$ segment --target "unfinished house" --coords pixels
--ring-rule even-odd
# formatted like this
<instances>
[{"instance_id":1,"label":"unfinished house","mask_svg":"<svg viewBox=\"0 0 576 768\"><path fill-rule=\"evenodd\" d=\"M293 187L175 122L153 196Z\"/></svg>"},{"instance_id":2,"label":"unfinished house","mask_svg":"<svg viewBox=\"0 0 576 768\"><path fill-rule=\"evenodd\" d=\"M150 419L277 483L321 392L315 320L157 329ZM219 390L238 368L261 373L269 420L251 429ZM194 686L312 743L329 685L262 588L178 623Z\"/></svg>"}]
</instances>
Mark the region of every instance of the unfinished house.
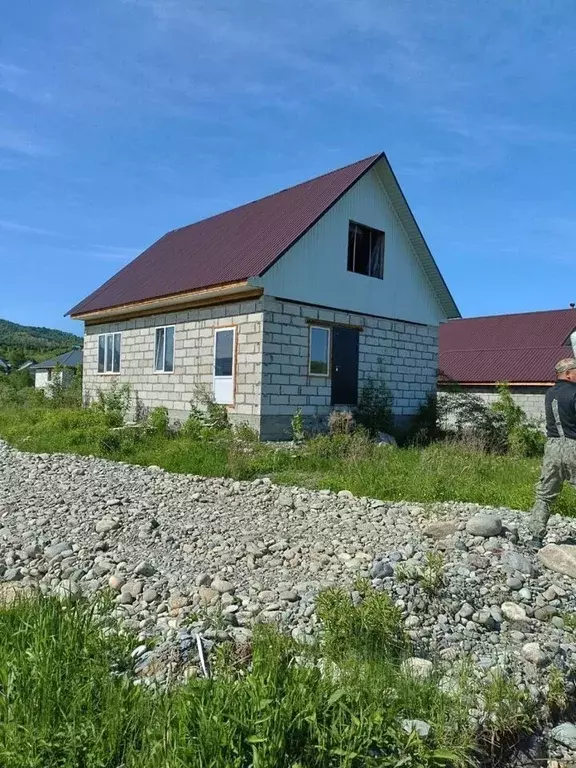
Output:
<instances>
[{"instance_id":1,"label":"unfinished house","mask_svg":"<svg viewBox=\"0 0 576 768\"><path fill-rule=\"evenodd\" d=\"M384 154L378 154L304 183L199 222L169 232L70 311L71 316L85 322L84 387L87 400L114 381L127 382L145 407L167 406L173 419L185 420L198 385L208 389L217 402L227 407L231 422L246 422L266 440L289 437L291 417L298 408L310 423L321 421L336 407L353 407L366 380L384 380L394 395L394 413L399 422L408 420L436 387L439 323L460 315Z\"/></svg>"}]
</instances>

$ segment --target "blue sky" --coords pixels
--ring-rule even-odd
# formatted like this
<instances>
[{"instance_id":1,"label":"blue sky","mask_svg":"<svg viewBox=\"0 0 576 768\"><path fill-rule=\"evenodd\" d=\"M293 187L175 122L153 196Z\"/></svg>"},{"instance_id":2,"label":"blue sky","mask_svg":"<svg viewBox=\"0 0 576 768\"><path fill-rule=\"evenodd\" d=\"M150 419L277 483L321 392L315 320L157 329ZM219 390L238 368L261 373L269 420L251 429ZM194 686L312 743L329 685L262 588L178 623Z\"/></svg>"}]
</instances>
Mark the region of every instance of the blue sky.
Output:
<instances>
[{"instance_id":1,"label":"blue sky","mask_svg":"<svg viewBox=\"0 0 576 768\"><path fill-rule=\"evenodd\" d=\"M565 307L576 298L576 136L574 95L576 6L568 0L393 0L91 0L22 0L4 7L0 40L0 318L82 331L79 323L62 318L65 312L164 232L385 149L430 246L464 316Z\"/></svg>"}]
</instances>

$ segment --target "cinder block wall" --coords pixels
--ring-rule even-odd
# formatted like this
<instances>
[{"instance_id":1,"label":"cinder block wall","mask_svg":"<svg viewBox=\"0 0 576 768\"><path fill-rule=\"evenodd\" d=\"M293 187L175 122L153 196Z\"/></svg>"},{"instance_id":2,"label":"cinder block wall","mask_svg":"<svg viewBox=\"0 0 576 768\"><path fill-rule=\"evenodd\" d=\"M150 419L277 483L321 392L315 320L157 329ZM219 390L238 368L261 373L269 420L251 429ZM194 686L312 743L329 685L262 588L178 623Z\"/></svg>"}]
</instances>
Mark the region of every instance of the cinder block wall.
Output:
<instances>
[{"instance_id":1,"label":"cinder block wall","mask_svg":"<svg viewBox=\"0 0 576 768\"><path fill-rule=\"evenodd\" d=\"M99 389L106 390L114 381L130 383L133 394L146 409L166 405L172 419L183 421L187 418L196 386L201 385L212 391L215 328L236 326L236 372L235 403L228 409L231 422L248 424L259 431L263 439L285 439L291 437L291 419L297 408L301 409L309 427L321 428L331 410L331 378L308 376L310 322L318 320L333 324L356 325L364 328L359 337L359 386L369 378L385 380L393 394L395 414L399 422L409 419L424 401L428 393L435 391L437 364L437 328L335 311L264 297L257 301L236 303L213 308L171 313L86 327L84 353L84 396L86 401L94 400ZM122 332L120 373L116 375L97 373L98 334ZM173 373L154 372L155 328L166 325L175 325L175 364Z\"/></svg>"},{"instance_id":2,"label":"cinder block wall","mask_svg":"<svg viewBox=\"0 0 576 768\"><path fill-rule=\"evenodd\" d=\"M529 419L536 424L544 428L545 424L545 416L544 399L548 386L530 386L512 385L510 389L512 397L515 403L522 408ZM490 405L498 400L498 394L495 387L478 386L476 387L463 387L462 391L479 397L485 402ZM452 394L440 388L441 396L449 400Z\"/></svg>"},{"instance_id":3,"label":"cinder block wall","mask_svg":"<svg viewBox=\"0 0 576 768\"><path fill-rule=\"evenodd\" d=\"M114 380L128 383L144 407L167 406L172 419L185 420L190 412L190 403L197 385L201 385L212 391L215 328L236 326L236 380L234 405L229 407L229 415L232 422L244 422L259 430L261 396L263 312L259 300L229 304L213 308L196 309L104 324L86 326L85 333L83 377L84 398L89 401L95 398L98 389L106 390ZM119 375L97 373L98 353L98 334L116 332L122 332L121 351L121 369ZM174 371L170 373L158 373L154 371L155 328L174 324Z\"/></svg>"},{"instance_id":4,"label":"cinder block wall","mask_svg":"<svg viewBox=\"0 0 576 768\"><path fill-rule=\"evenodd\" d=\"M300 407L309 427L321 426L332 409L331 402L331 379L308 375L309 346L309 329L311 321L318 320L326 323L361 326L363 330L359 336L359 386L369 378L384 379L391 390L394 398L393 410L399 423L405 422L414 415L429 393L436 390L438 347L438 328L376 318L293 303L264 297L262 410L261 431L262 439L282 439L290 436L291 417Z\"/></svg>"}]
</instances>

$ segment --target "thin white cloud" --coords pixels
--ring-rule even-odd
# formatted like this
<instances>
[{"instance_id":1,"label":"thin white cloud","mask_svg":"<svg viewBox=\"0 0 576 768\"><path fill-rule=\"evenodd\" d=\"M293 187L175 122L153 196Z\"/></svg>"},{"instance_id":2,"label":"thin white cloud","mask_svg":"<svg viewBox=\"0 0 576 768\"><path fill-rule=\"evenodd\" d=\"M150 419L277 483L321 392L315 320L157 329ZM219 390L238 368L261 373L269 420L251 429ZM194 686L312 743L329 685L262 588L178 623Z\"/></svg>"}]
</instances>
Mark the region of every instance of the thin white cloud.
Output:
<instances>
[{"instance_id":1,"label":"thin white cloud","mask_svg":"<svg viewBox=\"0 0 576 768\"><path fill-rule=\"evenodd\" d=\"M83 251L84 258L95 259L106 261L121 262L127 263L136 257L143 249L139 248L118 246L102 245L89 245Z\"/></svg>"},{"instance_id":2,"label":"thin white cloud","mask_svg":"<svg viewBox=\"0 0 576 768\"><path fill-rule=\"evenodd\" d=\"M51 94L47 91L42 89L39 83L40 79L32 72L18 65L12 63L0 62L0 93L5 93L18 98L37 103L49 103L51 99Z\"/></svg>"},{"instance_id":3,"label":"thin white cloud","mask_svg":"<svg viewBox=\"0 0 576 768\"><path fill-rule=\"evenodd\" d=\"M0 152L12 153L22 155L29 157L40 157L52 154L52 152L46 145L39 142L23 131L0 128Z\"/></svg>"},{"instance_id":4,"label":"thin white cloud","mask_svg":"<svg viewBox=\"0 0 576 768\"><path fill-rule=\"evenodd\" d=\"M0 230L19 233L52 236L58 236L58 234L52 231L37 227L7 220L0 220Z\"/></svg>"}]
</instances>

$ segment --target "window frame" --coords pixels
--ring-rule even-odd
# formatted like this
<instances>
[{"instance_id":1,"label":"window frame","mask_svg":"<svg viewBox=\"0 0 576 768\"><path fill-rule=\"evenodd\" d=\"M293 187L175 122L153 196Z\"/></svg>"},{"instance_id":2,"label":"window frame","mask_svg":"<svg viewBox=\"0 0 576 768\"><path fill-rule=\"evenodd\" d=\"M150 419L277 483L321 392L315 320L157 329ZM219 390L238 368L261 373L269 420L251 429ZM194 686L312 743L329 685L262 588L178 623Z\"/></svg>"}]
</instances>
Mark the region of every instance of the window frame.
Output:
<instances>
[{"instance_id":1,"label":"window frame","mask_svg":"<svg viewBox=\"0 0 576 768\"><path fill-rule=\"evenodd\" d=\"M380 280L384 280L385 251L386 243L386 237L385 232L365 224L350 219L348 229L347 271L351 273ZM355 260L356 238L354 241L354 253L352 259L352 269L350 269L349 260L350 262L350 234L352 227L355 227L367 230L371 237L374 232L382 239L382 249L381 268L378 274L373 274L370 270L371 265L370 262L372 255L372 249L369 245L369 256L368 273L361 272L354 270Z\"/></svg>"},{"instance_id":2,"label":"window frame","mask_svg":"<svg viewBox=\"0 0 576 768\"><path fill-rule=\"evenodd\" d=\"M120 375L121 369L122 332L117 331L115 332L107 332L98 334L97 353L97 375ZM119 337L118 369L114 371L115 341L116 337ZM103 370L99 370L100 366L100 340L104 338L104 349ZM107 371L107 366L109 353L111 357L111 369ZM109 348L108 338L111 338L111 345Z\"/></svg>"},{"instance_id":3,"label":"window frame","mask_svg":"<svg viewBox=\"0 0 576 768\"><path fill-rule=\"evenodd\" d=\"M330 326L315 324L311 324L309 327L309 338L308 361L308 375L311 377L330 378L331 374L332 346L332 329ZM326 349L327 358L326 363L326 373L313 372L311 369L312 359L312 335L314 330L319 330L328 334L328 337Z\"/></svg>"},{"instance_id":4,"label":"window frame","mask_svg":"<svg viewBox=\"0 0 576 768\"><path fill-rule=\"evenodd\" d=\"M172 374L175 370L175 327L174 323L169 325L159 326L155 327L154 340L154 347L153 368L155 373L164 374ZM166 331L171 328L173 329L172 340L172 370L166 370ZM156 368L157 352L157 345L158 331L164 330L163 341L163 368Z\"/></svg>"},{"instance_id":5,"label":"window frame","mask_svg":"<svg viewBox=\"0 0 576 768\"><path fill-rule=\"evenodd\" d=\"M237 327L234 325L230 326L214 327L213 346L212 377L214 397L218 404L232 407L235 405L236 393L236 371L237 349ZM231 375L216 375L217 346L217 337L220 332L231 331L233 335L232 346L232 358ZM229 402L221 402L217 399L215 383L217 379L223 380L227 380L231 379L232 387L232 393Z\"/></svg>"}]
</instances>

